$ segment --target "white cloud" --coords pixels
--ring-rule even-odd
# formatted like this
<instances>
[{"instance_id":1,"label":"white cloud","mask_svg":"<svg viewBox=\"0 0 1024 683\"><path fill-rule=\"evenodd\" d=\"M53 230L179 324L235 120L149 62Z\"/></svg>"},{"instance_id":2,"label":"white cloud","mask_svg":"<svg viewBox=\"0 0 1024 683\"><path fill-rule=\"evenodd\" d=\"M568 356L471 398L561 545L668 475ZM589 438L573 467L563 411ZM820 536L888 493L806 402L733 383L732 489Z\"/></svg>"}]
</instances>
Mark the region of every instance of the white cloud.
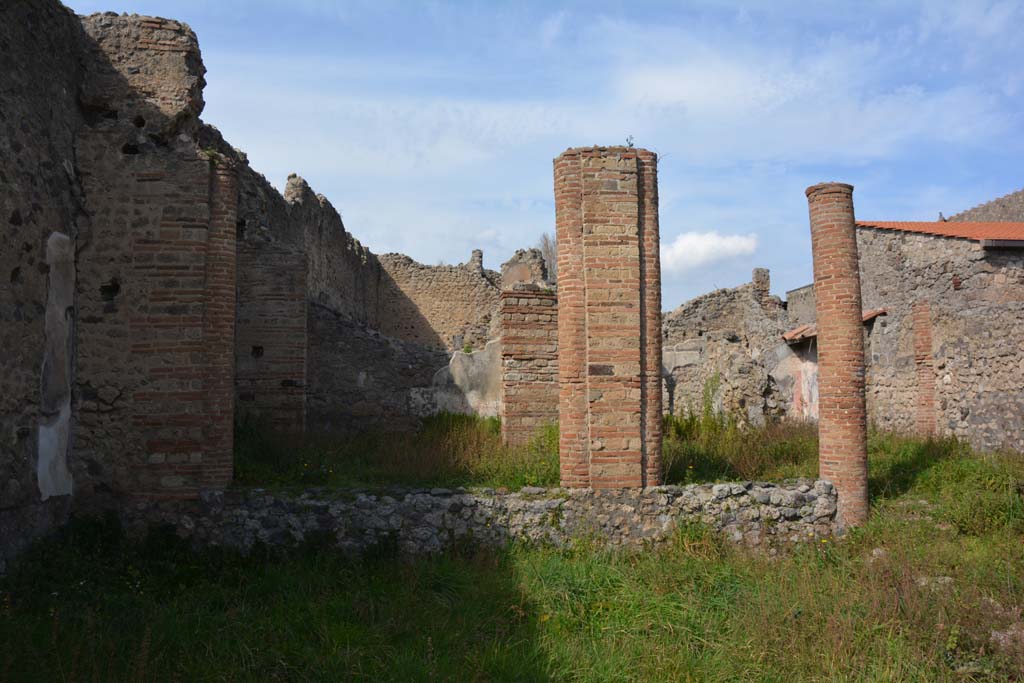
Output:
<instances>
[{"instance_id":1,"label":"white cloud","mask_svg":"<svg viewBox=\"0 0 1024 683\"><path fill-rule=\"evenodd\" d=\"M738 235L724 235L716 231L707 232L688 232L680 234L670 244L662 245L661 252L662 267L668 273L680 273L702 266L743 256L753 255L757 247L758 239L756 234Z\"/></svg>"}]
</instances>

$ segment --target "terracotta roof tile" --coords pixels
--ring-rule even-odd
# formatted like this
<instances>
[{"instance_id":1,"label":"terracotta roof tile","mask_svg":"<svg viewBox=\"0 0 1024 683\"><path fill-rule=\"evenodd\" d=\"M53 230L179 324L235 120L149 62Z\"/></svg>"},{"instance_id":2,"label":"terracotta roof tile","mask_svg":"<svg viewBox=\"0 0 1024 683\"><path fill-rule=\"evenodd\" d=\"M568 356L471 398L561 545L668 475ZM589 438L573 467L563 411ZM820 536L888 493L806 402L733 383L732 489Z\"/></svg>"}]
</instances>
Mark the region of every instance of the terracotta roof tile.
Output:
<instances>
[{"instance_id":1,"label":"terracotta roof tile","mask_svg":"<svg viewBox=\"0 0 1024 683\"><path fill-rule=\"evenodd\" d=\"M807 323L786 332L782 336L785 341L790 344L795 344L817 336L817 329L815 323ZM887 315L887 309L871 309L863 312L863 322L866 323L882 315Z\"/></svg>"},{"instance_id":2,"label":"terracotta roof tile","mask_svg":"<svg viewBox=\"0 0 1024 683\"><path fill-rule=\"evenodd\" d=\"M863 227L895 230L927 234L939 236L961 238L978 241L985 240L1024 240L1024 222L1001 222L937 221L932 222L878 221L869 221L857 220L858 227Z\"/></svg>"}]
</instances>

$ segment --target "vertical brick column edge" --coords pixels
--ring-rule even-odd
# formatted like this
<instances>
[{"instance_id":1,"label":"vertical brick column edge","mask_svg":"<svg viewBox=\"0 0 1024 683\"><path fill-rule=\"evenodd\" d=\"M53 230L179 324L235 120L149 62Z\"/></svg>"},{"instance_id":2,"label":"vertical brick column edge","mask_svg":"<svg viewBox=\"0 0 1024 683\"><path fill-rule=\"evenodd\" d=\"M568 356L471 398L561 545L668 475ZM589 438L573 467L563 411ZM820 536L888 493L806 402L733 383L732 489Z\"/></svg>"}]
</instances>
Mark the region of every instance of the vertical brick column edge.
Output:
<instances>
[{"instance_id":1,"label":"vertical brick column edge","mask_svg":"<svg viewBox=\"0 0 1024 683\"><path fill-rule=\"evenodd\" d=\"M856 526L866 519L868 511L864 343L859 269L853 201L853 186L841 183L824 183L807 188L813 254L819 353L819 460L820 476L836 485L839 500L837 521L842 526Z\"/></svg>"},{"instance_id":2,"label":"vertical brick column edge","mask_svg":"<svg viewBox=\"0 0 1024 683\"><path fill-rule=\"evenodd\" d=\"M234 367L236 272L237 170L232 166L219 162L211 174L210 219L206 247L206 273L203 340L205 359L204 380L204 405L207 421L205 426L206 440L202 460L201 481L204 486L222 488L231 483L233 471Z\"/></svg>"}]
</instances>

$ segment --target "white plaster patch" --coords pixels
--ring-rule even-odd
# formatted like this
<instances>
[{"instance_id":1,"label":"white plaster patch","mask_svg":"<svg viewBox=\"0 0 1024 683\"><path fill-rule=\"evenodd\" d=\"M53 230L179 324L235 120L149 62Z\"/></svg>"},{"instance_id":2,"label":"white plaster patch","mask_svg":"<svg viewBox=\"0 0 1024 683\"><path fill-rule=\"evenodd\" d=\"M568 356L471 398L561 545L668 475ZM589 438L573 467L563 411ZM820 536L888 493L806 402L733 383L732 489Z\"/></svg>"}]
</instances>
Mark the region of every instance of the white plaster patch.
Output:
<instances>
[{"instance_id":1,"label":"white plaster patch","mask_svg":"<svg viewBox=\"0 0 1024 683\"><path fill-rule=\"evenodd\" d=\"M57 415L50 418L50 424L40 423L37 466L37 479L42 501L52 496L70 495L72 491L72 477L67 466L67 452L71 412L70 404L64 404Z\"/></svg>"}]
</instances>

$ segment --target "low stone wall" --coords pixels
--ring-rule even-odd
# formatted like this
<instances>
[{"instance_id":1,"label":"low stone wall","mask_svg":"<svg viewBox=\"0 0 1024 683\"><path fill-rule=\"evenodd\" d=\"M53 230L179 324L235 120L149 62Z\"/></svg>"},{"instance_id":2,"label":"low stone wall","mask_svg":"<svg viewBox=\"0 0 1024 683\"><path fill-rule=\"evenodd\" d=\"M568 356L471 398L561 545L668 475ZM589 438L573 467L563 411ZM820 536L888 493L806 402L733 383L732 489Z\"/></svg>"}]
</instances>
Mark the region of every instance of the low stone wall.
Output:
<instances>
[{"instance_id":1,"label":"low stone wall","mask_svg":"<svg viewBox=\"0 0 1024 683\"><path fill-rule=\"evenodd\" d=\"M679 523L700 522L724 533L730 541L772 551L793 543L832 535L837 501L831 483L806 479L777 484L749 482L611 490L526 488L516 493L497 493L492 490L398 489L377 492L313 490L294 495L278 494L259 489L202 492L198 501L147 501L122 507L122 519L135 535L154 525L169 524L196 546L224 546L246 550L257 544L290 547L314 538L333 537L336 546L355 555L376 546L395 547L403 554L435 553L455 543L475 543L498 548L514 540L565 546L580 538L596 538L618 547L667 540Z\"/></svg>"}]
</instances>

